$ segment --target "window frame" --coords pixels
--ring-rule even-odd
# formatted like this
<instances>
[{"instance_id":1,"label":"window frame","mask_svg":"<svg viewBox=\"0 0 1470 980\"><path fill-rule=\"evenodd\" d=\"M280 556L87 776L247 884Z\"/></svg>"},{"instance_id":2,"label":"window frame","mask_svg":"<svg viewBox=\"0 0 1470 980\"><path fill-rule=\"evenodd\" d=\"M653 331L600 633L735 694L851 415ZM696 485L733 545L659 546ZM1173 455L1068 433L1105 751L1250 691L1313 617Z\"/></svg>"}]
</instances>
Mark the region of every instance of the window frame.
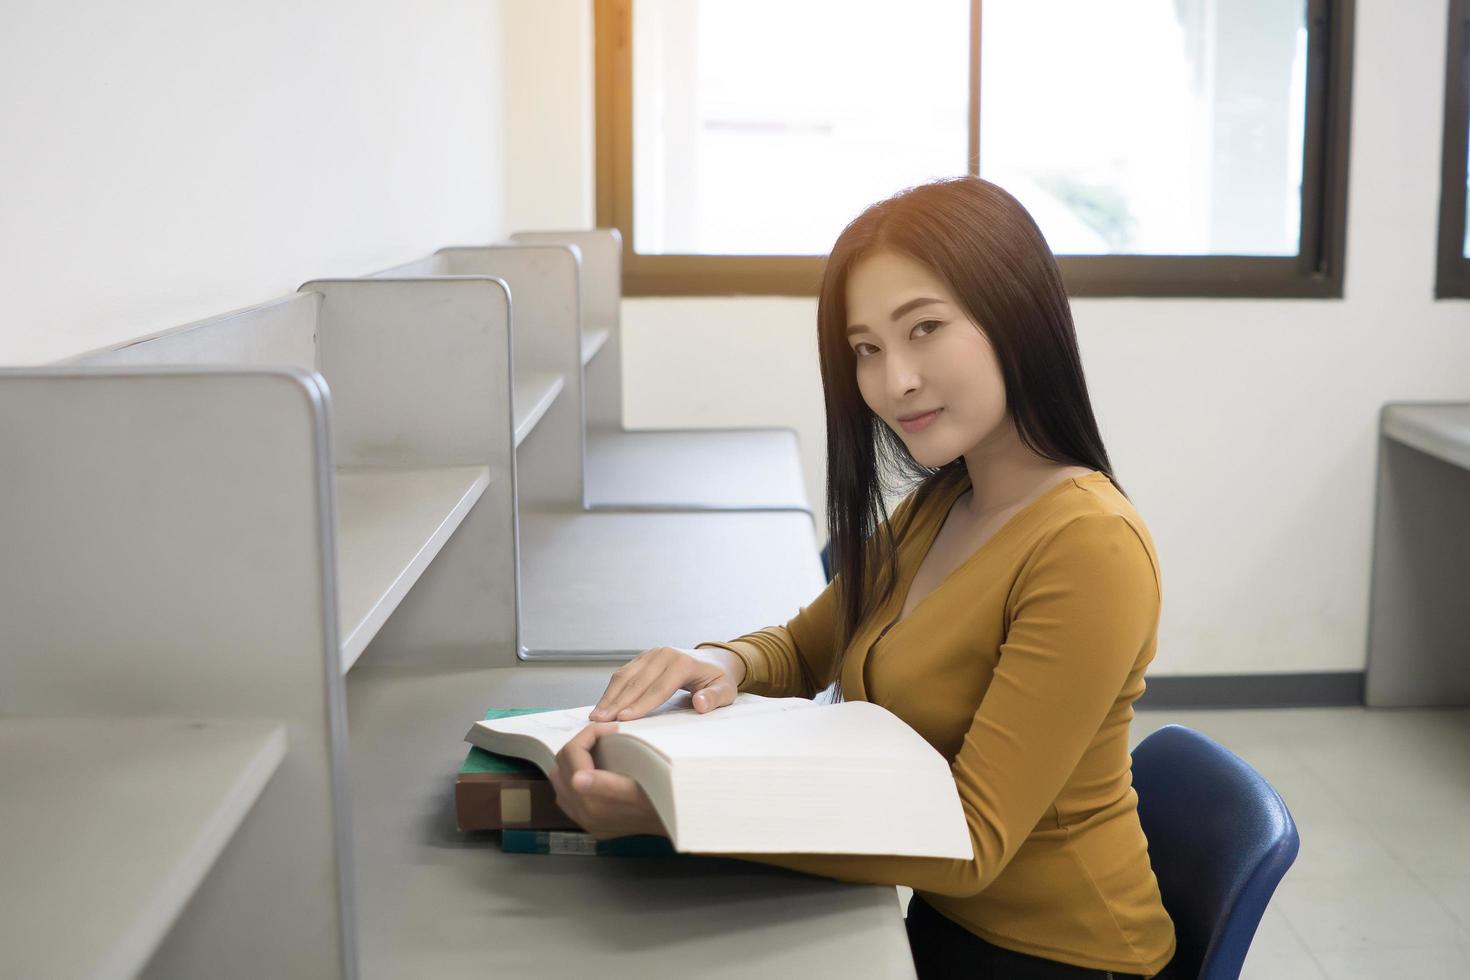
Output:
<instances>
[{"instance_id":1,"label":"window frame","mask_svg":"<svg viewBox=\"0 0 1470 980\"><path fill-rule=\"evenodd\" d=\"M1435 299L1470 298L1470 259L1464 255L1466 212L1466 178L1467 156L1470 152L1470 125L1466 122L1470 111L1470 37L1470 3L1465 0L1449 0L1441 185Z\"/></svg>"},{"instance_id":2,"label":"window frame","mask_svg":"<svg viewBox=\"0 0 1470 980\"><path fill-rule=\"evenodd\" d=\"M1343 293L1354 0L1307 0L1308 52L1300 244L1298 256L1158 255L1060 255L1056 258L1070 296L1083 297L1341 298ZM623 293L627 296L817 295L825 256L638 254L633 250L632 0L594 0L596 211L598 226L619 228L623 242ZM968 173L978 173L982 0L971 0L970 31Z\"/></svg>"}]
</instances>

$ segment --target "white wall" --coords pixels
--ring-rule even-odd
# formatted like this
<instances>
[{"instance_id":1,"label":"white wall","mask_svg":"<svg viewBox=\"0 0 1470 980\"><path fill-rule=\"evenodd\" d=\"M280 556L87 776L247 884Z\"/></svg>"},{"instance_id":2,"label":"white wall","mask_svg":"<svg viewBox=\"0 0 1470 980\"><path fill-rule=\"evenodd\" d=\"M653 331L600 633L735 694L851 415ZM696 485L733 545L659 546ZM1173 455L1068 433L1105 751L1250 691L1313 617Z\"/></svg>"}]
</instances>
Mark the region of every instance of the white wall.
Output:
<instances>
[{"instance_id":1,"label":"white wall","mask_svg":"<svg viewBox=\"0 0 1470 980\"><path fill-rule=\"evenodd\" d=\"M1362 670L1364 665L1378 409L1387 400L1470 399L1470 303L1433 300L1447 12L1446 0L1358 0L1353 93L1346 296L1335 301L1079 300L1073 306L1094 406L1117 473L1154 534L1165 578L1157 672L1169 674ZM819 507L824 499L824 424L815 342L815 301L802 299L705 298L625 300L625 421L633 427L791 425L799 429L809 490ZM536 41L535 61L545 73L568 70L579 54L570 42L588 16L584 0L544 0L563 28ZM510 196L550 191L509 184ZM511 162L516 173L536 173L531 163ZM547 224L526 213L518 225Z\"/></svg>"},{"instance_id":2,"label":"white wall","mask_svg":"<svg viewBox=\"0 0 1470 980\"><path fill-rule=\"evenodd\" d=\"M558 229L591 227L595 219L593 29L590 0L583 7L563 0L510 0L504 5L503 24L504 36L515 41L506 45L502 62L506 98L503 129L506 147L515 149L505 158L505 216L508 230ZM554 51L555 59L548 63L543 56Z\"/></svg>"},{"instance_id":3,"label":"white wall","mask_svg":"<svg viewBox=\"0 0 1470 980\"><path fill-rule=\"evenodd\" d=\"M428 5L404 0L136 0L130 2L11 0L0 33L0 260L0 364L44 362L281 295L313 276L365 274L413 258L448 242L493 240L505 232L501 90L502 16L500 0L440 0Z\"/></svg>"}]
</instances>

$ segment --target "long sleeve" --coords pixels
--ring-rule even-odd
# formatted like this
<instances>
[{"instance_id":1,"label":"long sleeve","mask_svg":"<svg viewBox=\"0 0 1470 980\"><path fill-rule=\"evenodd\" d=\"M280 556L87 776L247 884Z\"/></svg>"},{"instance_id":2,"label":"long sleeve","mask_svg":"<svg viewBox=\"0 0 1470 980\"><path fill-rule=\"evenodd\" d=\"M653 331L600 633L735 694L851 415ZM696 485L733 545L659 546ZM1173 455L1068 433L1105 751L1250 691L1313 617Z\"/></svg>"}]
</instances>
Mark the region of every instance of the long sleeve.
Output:
<instances>
[{"instance_id":1,"label":"long sleeve","mask_svg":"<svg viewBox=\"0 0 1470 980\"><path fill-rule=\"evenodd\" d=\"M747 669L739 691L774 697L800 696L810 698L830 685L835 679L837 652L835 648L839 611L836 595L839 573L814 600L783 626L767 627L728 641L700 641L695 648L714 647L727 650L739 656ZM914 496L912 492L896 505L888 522L890 526L904 527L904 515L913 507Z\"/></svg>"},{"instance_id":2,"label":"long sleeve","mask_svg":"<svg viewBox=\"0 0 1470 980\"><path fill-rule=\"evenodd\" d=\"M787 854L731 856L848 881L906 886L944 896L972 897L988 887L1044 817L1063 823L1053 804L1112 709L1132 672L1142 670L1143 652L1151 649L1160 607L1159 579L1150 554L1129 522L1114 514L1089 514L1069 521L1039 545L1018 576L1007 611L1009 623L991 679L951 767L967 820L975 856L970 860L925 858ZM788 683L794 676L790 649L774 642L763 650L780 650L775 671L760 675ZM794 622L799 637L822 622L821 612Z\"/></svg>"},{"instance_id":3,"label":"long sleeve","mask_svg":"<svg viewBox=\"0 0 1470 980\"><path fill-rule=\"evenodd\" d=\"M735 653L745 664L746 674L740 685L739 691L774 697L798 696L811 698L833 681L837 608L834 584L830 582L817 597L784 626L767 627L726 642L708 641L697 644L695 648L718 647Z\"/></svg>"}]
</instances>

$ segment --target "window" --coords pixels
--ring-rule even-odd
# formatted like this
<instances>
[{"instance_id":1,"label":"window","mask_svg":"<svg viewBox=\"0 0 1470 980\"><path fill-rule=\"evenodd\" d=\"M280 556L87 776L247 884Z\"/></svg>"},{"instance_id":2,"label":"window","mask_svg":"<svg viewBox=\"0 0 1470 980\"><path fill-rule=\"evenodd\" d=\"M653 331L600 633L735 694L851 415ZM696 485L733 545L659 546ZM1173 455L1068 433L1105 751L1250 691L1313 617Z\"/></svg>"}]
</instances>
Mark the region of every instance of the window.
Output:
<instances>
[{"instance_id":1,"label":"window","mask_svg":"<svg viewBox=\"0 0 1470 980\"><path fill-rule=\"evenodd\" d=\"M1441 199L1436 297L1470 297L1470 202L1470 153L1467 149L1470 129L1470 4L1465 0L1450 0Z\"/></svg>"},{"instance_id":2,"label":"window","mask_svg":"<svg viewBox=\"0 0 1470 980\"><path fill-rule=\"evenodd\" d=\"M1342 290L1351 3L1325 0L910 0L901 6L875 0L597 0L597 221L623 231L626 295L816 294L824 255L846 222L868 204L903 187L958 173L977 173L1006 187L1027 206L1048 238L1073 295L1340 296Z\"/></svg>"}]
</instances>

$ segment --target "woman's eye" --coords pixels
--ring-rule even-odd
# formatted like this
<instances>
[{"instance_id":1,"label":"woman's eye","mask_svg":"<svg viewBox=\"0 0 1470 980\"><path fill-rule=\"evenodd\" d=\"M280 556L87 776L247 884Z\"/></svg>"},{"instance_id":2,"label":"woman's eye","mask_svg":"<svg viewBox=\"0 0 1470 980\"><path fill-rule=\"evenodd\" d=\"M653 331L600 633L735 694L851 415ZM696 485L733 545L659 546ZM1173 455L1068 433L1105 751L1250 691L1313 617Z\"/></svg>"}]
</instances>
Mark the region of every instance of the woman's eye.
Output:
<instances>
[{"instance_id":1,"label":"woman's eye","mask_svg":"<svg viewBox=\"0 0 1470 980\"><path fill-rule=\"evenodd\" d=\"M863 348L868 348L873 346L866 343L855 344L853 349L856 356L861 357L866 356L863 351Z\"/></svg>"},{"instance_id":2,"label":"woman's eye","mask_svg":"<svg viewBox=\"0 0 1470 980\"><path fill-rule=\"evenodd\" d=\"M933 328L925 332L926 334L938 329L938 327L943 325L941 321L933 320L925 320L916 324L914 329L916 330L927 325L929 325Z\"/></svg>"}]
</instances>

